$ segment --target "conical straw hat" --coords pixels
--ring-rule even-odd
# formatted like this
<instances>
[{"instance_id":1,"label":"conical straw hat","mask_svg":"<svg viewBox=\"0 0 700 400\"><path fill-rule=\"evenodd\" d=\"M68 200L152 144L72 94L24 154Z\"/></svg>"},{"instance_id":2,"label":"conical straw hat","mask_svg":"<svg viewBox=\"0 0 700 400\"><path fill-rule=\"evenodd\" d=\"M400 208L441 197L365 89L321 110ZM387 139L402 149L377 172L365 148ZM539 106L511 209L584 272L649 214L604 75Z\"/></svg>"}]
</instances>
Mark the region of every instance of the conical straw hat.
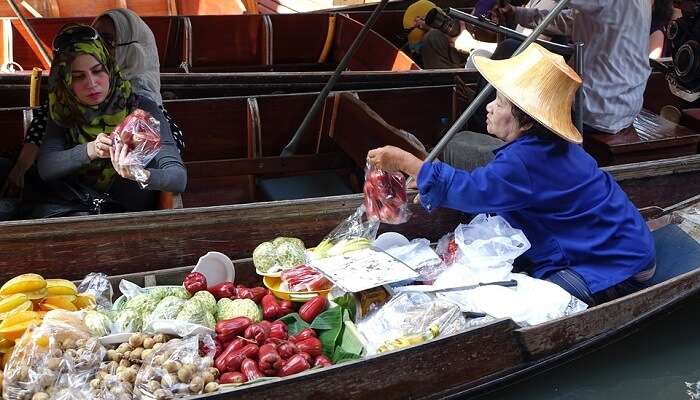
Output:
<instances>
[{"instance_id":1,"label":"conical straw hat","mask_svg":"<svg viewBox=\"0 0 700 400\"><path fill-rule=\"evenodd\" d=\"M552 53L536 43L532 43L523 52L509 59L501 60L492 60L484 57L476 56L474 60L475 66L485 79L497 90L514 104L541 124L566 140L575 143L582 143L582 136L572 122L571 117L571 109L576 91L582 83L581 79L575 71L567 65L562 56Z\"/></svg>"}]
</instances>

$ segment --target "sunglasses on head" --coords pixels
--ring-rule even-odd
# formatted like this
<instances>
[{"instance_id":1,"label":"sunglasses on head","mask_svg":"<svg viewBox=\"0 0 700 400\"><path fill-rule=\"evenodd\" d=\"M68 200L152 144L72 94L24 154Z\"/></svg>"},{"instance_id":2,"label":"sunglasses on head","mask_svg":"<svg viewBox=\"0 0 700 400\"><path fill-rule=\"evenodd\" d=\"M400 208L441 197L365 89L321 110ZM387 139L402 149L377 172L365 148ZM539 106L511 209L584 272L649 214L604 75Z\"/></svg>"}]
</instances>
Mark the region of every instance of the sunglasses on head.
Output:
<instances>
[{"instance_id":1,"label":"sunglasses on head","mask_svg":"<svg viewBox=\"0 0 700 400\"><path fill-rule=\"evenodd\" d=\"M58 52L65 49L74 43L85 41L96 40L100 38L99 34L93 27L86 25L73 24L63 28L60 34L54 39L52 47L54 52Z\"/></svg>"}]
</instances>

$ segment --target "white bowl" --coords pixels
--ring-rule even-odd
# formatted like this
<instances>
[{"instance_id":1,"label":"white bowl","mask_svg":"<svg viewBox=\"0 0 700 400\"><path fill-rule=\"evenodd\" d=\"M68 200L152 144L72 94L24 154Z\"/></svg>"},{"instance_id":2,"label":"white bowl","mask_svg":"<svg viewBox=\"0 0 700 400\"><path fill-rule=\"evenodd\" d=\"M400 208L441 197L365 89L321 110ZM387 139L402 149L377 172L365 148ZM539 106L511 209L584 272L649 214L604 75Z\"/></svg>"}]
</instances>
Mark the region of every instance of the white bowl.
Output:
<instances>
[{"instance_id":1,"label":"white bowl","mask_svg":"<svg viewBox=\"0 0 700 400\"><path fill-rule=\"evenodd\" d=\"M385 251L391 248L396 247L404 246L410 244L410 241L404 236L396 232L385 232L377 237L374 241L372 245L375 248L380 250Z\"/></svg>"},{"instance_id":2,"label":"white bowl","mask_svg":"<svg viewBox=\"0 0 700 400\"><path fill-rule=\"evenodd\" d=\"M209 287L216 285L223 282L234 282L235 276L235 271L233 262L226 255L219 252L209 252L202 257L201 256L192 272L197 272L201 273L205 276Z\"/></svg>"}]
</instances>

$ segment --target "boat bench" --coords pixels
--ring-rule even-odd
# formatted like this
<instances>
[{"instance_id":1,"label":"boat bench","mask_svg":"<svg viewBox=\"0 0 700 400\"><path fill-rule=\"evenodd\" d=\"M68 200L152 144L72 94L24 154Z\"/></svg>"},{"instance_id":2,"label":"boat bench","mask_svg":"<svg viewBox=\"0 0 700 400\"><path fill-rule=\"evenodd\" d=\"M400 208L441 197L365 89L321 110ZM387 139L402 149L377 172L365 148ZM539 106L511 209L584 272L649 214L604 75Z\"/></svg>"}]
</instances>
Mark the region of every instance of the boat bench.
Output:
<instances>
[{"instance_id":1,"label":"boat bench","mask_svg":"<svg viewBox=\"0 0 700 400\"><path fill-rule=\"evenodd\" d=\"M634 121L634 130L627 133L615 135L597 134L584 135L584 147L598 162L599 166L606 166L692 155L697 153L700 140L700 133L664 119L659 116L643 109Z\"/></svg>"}]
</instances>

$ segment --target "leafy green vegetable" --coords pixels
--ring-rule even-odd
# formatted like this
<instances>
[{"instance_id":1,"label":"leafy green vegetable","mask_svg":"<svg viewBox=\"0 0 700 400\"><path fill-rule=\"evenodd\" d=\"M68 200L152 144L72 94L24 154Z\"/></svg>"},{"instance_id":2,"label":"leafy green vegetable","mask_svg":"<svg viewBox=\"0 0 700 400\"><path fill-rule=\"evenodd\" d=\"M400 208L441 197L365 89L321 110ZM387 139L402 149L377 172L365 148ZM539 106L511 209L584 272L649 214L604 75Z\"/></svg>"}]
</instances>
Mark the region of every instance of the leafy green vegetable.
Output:
<instances>
[{"instance_id":1,"label":"leafy green vegetable","mask_svg":"<svg viewBox=\"0 0 700 400\"><path fill-rule=\"evenodd\" d=\"M342 322L342 307L334 307L325 311L317 316L312 322L310 327L316 330L328 330L337 329Z\"/></svg>"},{"instance_id":2,"label":"leafy green vegetable","mask_svg":"<svg viewBox=\"0 0 700 400\"><path fill-rule=\"evenodd\" d=\"M298 313L290 313L283 317L278 319L283 322L287 325L288 331L288 336L293 336L297 334L311 325L302 320Z\"/></svg>"},{"instance_id":3,"label":"leafy green vegetable","mask_svg":"<svg viewBox=\"0 0 700 400\"><path fill-rule=\"evenodd\" d=\"M344 295L331 300L335 303L346 310L350 313L350 319L354 321L356 316L355 313L356 313L357 301L355 297L351 293L347 293Z\"/></svg>"}]
</instances>

